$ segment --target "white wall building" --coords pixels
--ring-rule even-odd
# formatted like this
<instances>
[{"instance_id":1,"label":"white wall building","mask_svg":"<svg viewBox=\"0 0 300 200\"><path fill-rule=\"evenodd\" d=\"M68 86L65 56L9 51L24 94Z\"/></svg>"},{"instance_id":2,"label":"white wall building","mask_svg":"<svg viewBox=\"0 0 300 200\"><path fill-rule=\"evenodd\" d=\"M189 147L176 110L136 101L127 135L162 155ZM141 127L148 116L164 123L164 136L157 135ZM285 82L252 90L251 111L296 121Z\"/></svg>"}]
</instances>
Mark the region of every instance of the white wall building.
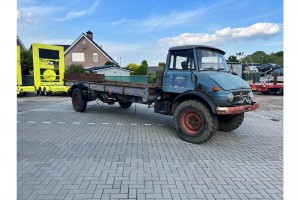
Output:
<instances>
[{"instance_id":1,"label":"white wall building","mask_svg":"<svg viewBox=\"0 0 300 200\"><path fill-rule=\"evenodd\" d=\"M100 74L104 74L106 76L130 76L130 72L132 71L119 67L115 66L101 66L97 67L92 67L88 69L90 72Z\"/></svg>"}]
</instances>

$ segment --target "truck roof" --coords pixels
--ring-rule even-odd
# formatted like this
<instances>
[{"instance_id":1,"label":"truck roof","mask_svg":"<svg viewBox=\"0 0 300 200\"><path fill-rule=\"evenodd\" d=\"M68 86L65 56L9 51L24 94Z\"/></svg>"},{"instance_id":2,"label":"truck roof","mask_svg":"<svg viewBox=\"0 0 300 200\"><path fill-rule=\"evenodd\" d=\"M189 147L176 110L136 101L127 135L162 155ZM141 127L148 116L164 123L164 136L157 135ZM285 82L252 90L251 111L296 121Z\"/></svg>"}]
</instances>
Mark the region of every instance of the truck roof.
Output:
<instances>
[{"instance_id":1,"label":"truck roof","mask_svg":"<svg viewBox=\"0 0 300 200\"><path fill-rule=\"evenodd\" d=\"M222 50L211 46L201 45L182 45L184 46L180 46L172 47L168 50L170 51L179 50L185 50L189 49L202 48L215 50L221 52L223 54L224 54L226 53Z\"/></svg>"}]
</instances>

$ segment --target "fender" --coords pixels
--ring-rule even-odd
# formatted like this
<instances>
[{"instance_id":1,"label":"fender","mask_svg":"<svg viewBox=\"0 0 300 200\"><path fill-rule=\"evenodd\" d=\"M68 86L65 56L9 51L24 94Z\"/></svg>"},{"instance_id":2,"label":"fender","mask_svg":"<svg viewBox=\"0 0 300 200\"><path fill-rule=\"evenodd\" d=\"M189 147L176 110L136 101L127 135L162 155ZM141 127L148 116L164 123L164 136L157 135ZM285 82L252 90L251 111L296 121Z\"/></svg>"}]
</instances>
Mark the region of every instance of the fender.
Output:
<instances>
[{"instance_id":1,"label":"fender","mask_svg":"<svg viewBox=\"0 0 300 200\"><path fill-rule=\"evenodd\" d=\"M73 91L75 88L79 88L82 92L84 101L85 100L88 100L88 91L87 93L88 88L89 87L87 87L82 84L76 84L74 85L70 88L68 93L71 98L72 96ZM84 92L85 91L87 92Z\"/></svg>"},{"instance_id":2,"label":"fender","mask_svg":"<svg viewBox=\"0 0 300 200\"><path fill-rule=\"evenodd\" d=\"M176 105L178 103L188 99L194 99L199 100L208 106L212 113L216 114L216 106L214 102L205 94L201 92L195 91L190 91L183 93L176 97L173 102L173 105ZM172 110L174 109L176 108L172 108Z\"/></svg>"}]
</instances>

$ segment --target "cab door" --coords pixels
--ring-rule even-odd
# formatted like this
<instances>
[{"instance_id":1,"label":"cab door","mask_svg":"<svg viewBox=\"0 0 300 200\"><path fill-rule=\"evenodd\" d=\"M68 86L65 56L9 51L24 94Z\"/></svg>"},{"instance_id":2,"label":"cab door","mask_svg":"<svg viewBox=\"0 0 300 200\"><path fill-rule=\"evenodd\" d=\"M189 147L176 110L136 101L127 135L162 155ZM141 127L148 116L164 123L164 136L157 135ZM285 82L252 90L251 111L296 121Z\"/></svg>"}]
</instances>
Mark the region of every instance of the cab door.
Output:
<instances>
[{"instance_id":1,"label":"cab door","mask_svg":"<svg viewBox=\"0 0 300 200\"><path fill-rule=\"evenodd\" d=\"M168 60L165 73L164 72L163 87L163 91L167 92L178 93L182 93L187 91L194 90L195 86L195 78L196 68L195 66L193 50L182 50L178 51L170 51L168 55Z\"/></svg>"}]
</instances>

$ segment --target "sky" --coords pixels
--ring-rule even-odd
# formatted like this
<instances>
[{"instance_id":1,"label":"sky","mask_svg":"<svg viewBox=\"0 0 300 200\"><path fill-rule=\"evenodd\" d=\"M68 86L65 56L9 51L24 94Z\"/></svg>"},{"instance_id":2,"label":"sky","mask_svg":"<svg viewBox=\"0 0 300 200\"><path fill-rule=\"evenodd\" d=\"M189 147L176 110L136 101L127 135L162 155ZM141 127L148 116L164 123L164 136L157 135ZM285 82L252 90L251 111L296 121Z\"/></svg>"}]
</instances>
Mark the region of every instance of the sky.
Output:
<instances>
[{"instance_id":1,"label":"sky","mask_svg":"<svg viewBox=\"0 0 300 200\"><path fill-rule=\"evenodd\" d=\"M227 57L243 51L245 56L262 50L268 54L274 52L283 51L283 0L265 0L261 1L245 0L191 0L187 1L177 0L130 0L126 1L122 0L53 0L49 1L33 0L17 0L17 35L28 49L33 42L51 44L72 44L81 34L91 30L94 35L94 41L99 45L116 61L122 66L126 66L130 63L140 64L145 59L149 65L154 66L161 62L165 62L168 49L173 46L192 44L212 45L225 51Z\"/></svg>"}]
</instances>

